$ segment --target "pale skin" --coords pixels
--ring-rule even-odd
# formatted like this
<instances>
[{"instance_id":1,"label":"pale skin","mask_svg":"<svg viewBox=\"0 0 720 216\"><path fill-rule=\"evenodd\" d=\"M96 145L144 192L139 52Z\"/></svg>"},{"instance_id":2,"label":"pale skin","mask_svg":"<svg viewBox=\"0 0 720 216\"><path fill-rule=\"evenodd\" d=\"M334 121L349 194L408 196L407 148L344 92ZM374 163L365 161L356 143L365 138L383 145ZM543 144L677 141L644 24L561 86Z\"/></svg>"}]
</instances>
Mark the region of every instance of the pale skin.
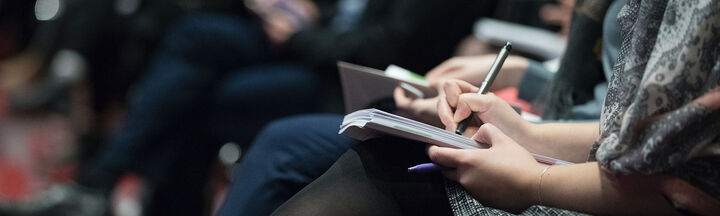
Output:
<instances>
[{"instance_id":1,"label":"pale skin","mask_svg":"<svg viewBox=\"0 0 720 216\"><path fill-rule=\"evenodd\" d=\"M492 146L488 149L463 150L433 146L428 147L428 155L435 163L456 169L442 172L447 178L457 181L467 189L473 197L485 205L514 212L518 212L532 205L540 204L548 206L594 214L677 214L663 195L670 197L677 201L677 196L668 192L667 187L682 181L668 181L668 176L632 174L613 179L596 163L585 162L591 146L598 136L598 123L568 124L533 124L524 120L506 103L492 94L480 95L476 94L477 88L466 82L457 80L449 80L443 84L437 107L438 116L448 130L453 131L459 121L471 115L471 111L475 113L473 122L464 135L470 136L477 141ZM534 160L528 150L537 153L575 162L573 165L553 166L542 174L545 167ZM712 199L700 199L706 203L690 208L697 213L712 214L718 211L717 202ZM480 120L485 123L480 126Z\"/></svg>"},{"instance_id":2,"label":"pale skin","mask_svg":"<svg viewBox=\"0 0 720 216\"><path fill-rule=\"evenodd\" d=\"M491 145L491 149L477 150L460 150L431 146L428 150L429 157L437 163L457 169L443 173L449 178L460 182L477 199L486 205L517 212L531 205L537 204L596 214L677 214L662 195L668 197L688 210L704 215L720 215L720 202L685 181L665 175L642 175L636 174L617 177L613 179L596 163L586 163L590 148L599 135L599 123L561 123L535 124L525 121L506 103L491 93L477 96L477 88L494 59L494 55L468 57L456 57L446 61L429 72L426 76L431 85L439 90L439 97L424 99L414 99L406 96L401 88L395 88L394 97L400 112L418 120L454 131L458 122L475 112L472 123L463 135ZM511 56L506 61L491 90L497 90L518 85L528 64L526 59ZM540 175L545 168L533 161L530 152L578 163L573 165L555 166L545 172L540 185ZM714 110L720 108L720 86L696 101ZM662 115L648 120L660 119ZM478 127L482 121L486 126Z\"/></svg>"},{"instance_id":3,"label":"pale skin","mask_svg":"<svg viewBox=\"0 0 720 216\"><path fill-rule=\"evenodd\" d=\"M284 43L294 34L300 30L297 26L293 25L293 19L297 19L286 11L275 8L271 6L271 5L280 0L250 0L259 8L256 12L263 19L263 28L268 36L268 37L273 44L279 45ZM306 0L294 0L292 1L288 1L285 4L298 14L300 14L300 18L312 24L318 18L318 10L316 5L312 1Z\"/></svg>"},{"instance_id":4,"label":"pale skin","mask_svg":"<svg viewBox=\"0 0 720 216\"><path fill-rule=\"evenodd\" d=\"M450 79L457 79L464 80L475 85L480 85L496 57L495 53L490 55L468 56L453 57L445 61L428 72L426 76L430 86L440 90L444 81ZM406 96L404 91L399 87L394 90L394 97L397 106L401 114L439 127L443 126L437 114L436 105L439 97L423 99L416 99ZM504 63L490 90L498 90L519 85L529 64L526 58L518 56L509 56Z\"/></svg>"}]
</instances>

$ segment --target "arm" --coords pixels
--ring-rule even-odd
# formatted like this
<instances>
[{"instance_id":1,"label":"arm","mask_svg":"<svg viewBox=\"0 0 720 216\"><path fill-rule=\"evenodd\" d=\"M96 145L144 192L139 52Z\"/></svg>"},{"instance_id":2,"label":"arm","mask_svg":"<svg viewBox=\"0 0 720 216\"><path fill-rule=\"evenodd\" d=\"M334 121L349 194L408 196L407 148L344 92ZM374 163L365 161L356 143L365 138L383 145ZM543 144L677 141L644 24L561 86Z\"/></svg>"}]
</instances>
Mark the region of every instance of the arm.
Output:
<instances>
[{"instance_id":1,"label":"arm","mask_svg":"<svg viewBox=\"0 0 720 216\"><path fill-rule=\"evenodd\" d=\"M599 122L589 122L587 123L558 123L532 124L524 137L516 141L531 152L565 160L576 163L587 161L589 151L592 145L599 136Z\"/></svg>"},{"instance_id":2,"label":"arm","mask_svg":"<svg viewBox=\"0 0 720 216\"><path fill-rule=\"evenodd\" d=\"M657 176L624 176L625 180L618 182L611 181L597 163L583 163L564 166L554 166L542 176L542 182L538 182L538 193L537 201L533 203L565 209L602 215L633 214L660 215L671 214L674 210L656 188L653 183L657 181Z\"/></svg>"},{"instance_id":3,"label":"arm","mask_svg":"<svg viewBox=\"0 0 720 216\"><path fill-rule=\"evenodd\" d=\"M454 57L444 62L428 72L426 76L431 85L440 85L444 80L451 79L457 79L465 81L473 85L480 85L484 79L496 57L495 53L487 55L473 56L464 56ZM520 83L529 65L528 59L520 56L508 56L498 74L495 81L491 87L491 91L499 90L510 87L517 87Z\"/></svg>"},{"instance_id":4,"label":"arm","mask_svg":"<svg viewBox=\"0 0 720 216\"><path fill-rule=\"evenodd\" d=\"M472 23L475 17L480 15L482 7L478 7L481 3L470 3L463 1L453 1L431 0L424 1L404 0L390 2L369 0L360 23L347 32L336 32L328 25L318 26L299 32L291 37L284 47L294 55L315 64L331 64L338 60L355 62L372 67L384 67L390 64L404 65L409 61L402 61L409 58L419 58L431 56L435 59L450 55L457 42L464 36L470 33ZM423 64L437 64L440 62L419 62ZM438 36L437 32L445 32Z\"/></svg>"},{"instance_id":5,"label":"arm","mask_svg":"<svg viewBox=\"0 0 720 216\"><path fill-rule=\"evenodd\" d=\"M519 212L532 205L537 204L594 214L670 214L673 210L657 189L657 176L625 176L619 181L610 181L605 172L601 171L597 163L586 163L570 165L546 167L535 162L529 152L493 125L488 123L482 126L473 137L477 141L490 144L490 149L465 150L431 146L427 153L434 162L455 169L442 173L450 179L457 181L465 187L473 197L485 205L514 212Z\"/></svg>"},{"instance_id":6,"label":"arm","mask_svg":"<svg viewBox=\"0 0 720 216\"><path fill-rule=\"evenodd\" d=\"M482 95L477 94L478 88L466 82L457 80L449 80L444 82L437 106L437 112L441 121L449 131L454 131L458 123L474 113L473 120L464 135L472 136L483 123L490 123L494 125L514 140L532 152L573 162L581 162L586 161L590 148L598 136L598 123L568 123L534 124L525 120L518 114L504 101L491 93Z\"/></svg>"}]
</instances>

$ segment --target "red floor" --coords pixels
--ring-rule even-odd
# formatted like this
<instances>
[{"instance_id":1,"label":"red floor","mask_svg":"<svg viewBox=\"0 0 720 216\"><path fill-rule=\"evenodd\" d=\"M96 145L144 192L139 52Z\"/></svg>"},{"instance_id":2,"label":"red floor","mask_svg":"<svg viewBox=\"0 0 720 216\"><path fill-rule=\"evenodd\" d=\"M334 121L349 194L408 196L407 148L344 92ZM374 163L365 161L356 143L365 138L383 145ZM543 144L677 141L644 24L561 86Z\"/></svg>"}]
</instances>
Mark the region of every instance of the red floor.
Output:
<instances>
[{"instance_id":1,"label":"red floor","mask_svg":"<svg viewBox=\"0 0 720 216\"><path fill-rule=\"evenodd\" d=\"M75 174L75 164L73 160L73 134L68 118L59 115L49 114L37 114L20 116L7 114L5 97L0 89L0 203L21 202L32 198L54 184L68 182L72 180ZM123 178L117 187L113 200L116 215L140 215L140 204L139 200L142 187L142 181L139 177L130 175ZM214 210L223 198L226 185L215 183L216 188Z\"/></svg>"},{"instance_id":2,"label":"red floor","mask_svg":"<svg viewBox=\"0 0 720 216\"><path fill-rule=\"evenodd\" d=\"M30 196L46 189L52 184L71 180L74 172L74 167L72 159L72 138L70 128L65 119L57 115L45 114L29 116L10 116L6 115L0 116L0 202L19 201L30 198Z\"/></svg>"}]
</instances>

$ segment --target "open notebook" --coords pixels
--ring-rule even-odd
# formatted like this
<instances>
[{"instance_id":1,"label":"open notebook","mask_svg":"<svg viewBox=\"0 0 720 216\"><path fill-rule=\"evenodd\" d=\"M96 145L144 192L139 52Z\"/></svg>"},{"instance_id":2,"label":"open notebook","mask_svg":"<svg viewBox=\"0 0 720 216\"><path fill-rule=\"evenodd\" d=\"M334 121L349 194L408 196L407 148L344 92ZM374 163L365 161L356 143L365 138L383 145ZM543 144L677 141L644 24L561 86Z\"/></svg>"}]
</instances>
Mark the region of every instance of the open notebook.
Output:
<instances>
[{"instance_id":1,"label":"open notebook","mask_svg":"<svg viewBox=\"0 0 720 216\"><path fill-rule=\"evenodd\" d=\"M413 120L375 109L364 109L356 111L345 116L340 129L339 133L362 141L372 138L388 135L395 136L445 147L466 149L483 148L488 148L489 146L477 142L470 138L455 134L446 130ZM573 164L569 162L541 155L533 154L536 160L543 164L554 165Z\"/></svg>"}]
</instances>

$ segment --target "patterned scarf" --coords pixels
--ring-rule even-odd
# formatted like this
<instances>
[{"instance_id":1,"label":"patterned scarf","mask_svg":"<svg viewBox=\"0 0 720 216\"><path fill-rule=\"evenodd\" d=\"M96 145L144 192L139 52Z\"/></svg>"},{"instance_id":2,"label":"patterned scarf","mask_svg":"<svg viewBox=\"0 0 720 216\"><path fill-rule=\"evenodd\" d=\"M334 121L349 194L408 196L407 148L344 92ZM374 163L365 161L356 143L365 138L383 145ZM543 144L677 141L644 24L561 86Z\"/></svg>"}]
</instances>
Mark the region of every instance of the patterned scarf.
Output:
<instances>
[{"instance_id":1,"label":"patterned scarf","mask_svg":"<svg viewBox=\"0 0 720 216\"><path fill-rule=\"evenodd\" d=\"M623 39L620 53L611 78L600 124L600 137L593 147L589 159L598 161L606 170L614 174L642 173L647 174L664 173L682 179L713 197L720 198L720 86L720 8L720 0L630 0L618 16ZM514 215L504 211L484 206L471 197L464 188L456 183L447 181L446 190L454 215ZM536 205L525 210L519 215L584 215L576 212ZM584 12L576 5L576 13L584 13L588 17L597 13ZM578 2L581 7L591 1ZM578 90L572 86L569 90Z\"/></svg>"},{"instance_id":2,"label":"patterned scarf","mask_svg":"<svg viewBox=\"0 0 720 216\"><path fill-rule=\"evenodd\" d=\"M604 105L600 125L600 137L593 148L590 160L596 159L606 169L612 173L619 174L640 173L647 174L666 173L684 180L716 198L720 197L720 104L720 20L720 0L657 0L649 1L631 0L620 12L618 18L623 36L623 41L618 60L614 68Z\"/></svg>"}]
</instances>

